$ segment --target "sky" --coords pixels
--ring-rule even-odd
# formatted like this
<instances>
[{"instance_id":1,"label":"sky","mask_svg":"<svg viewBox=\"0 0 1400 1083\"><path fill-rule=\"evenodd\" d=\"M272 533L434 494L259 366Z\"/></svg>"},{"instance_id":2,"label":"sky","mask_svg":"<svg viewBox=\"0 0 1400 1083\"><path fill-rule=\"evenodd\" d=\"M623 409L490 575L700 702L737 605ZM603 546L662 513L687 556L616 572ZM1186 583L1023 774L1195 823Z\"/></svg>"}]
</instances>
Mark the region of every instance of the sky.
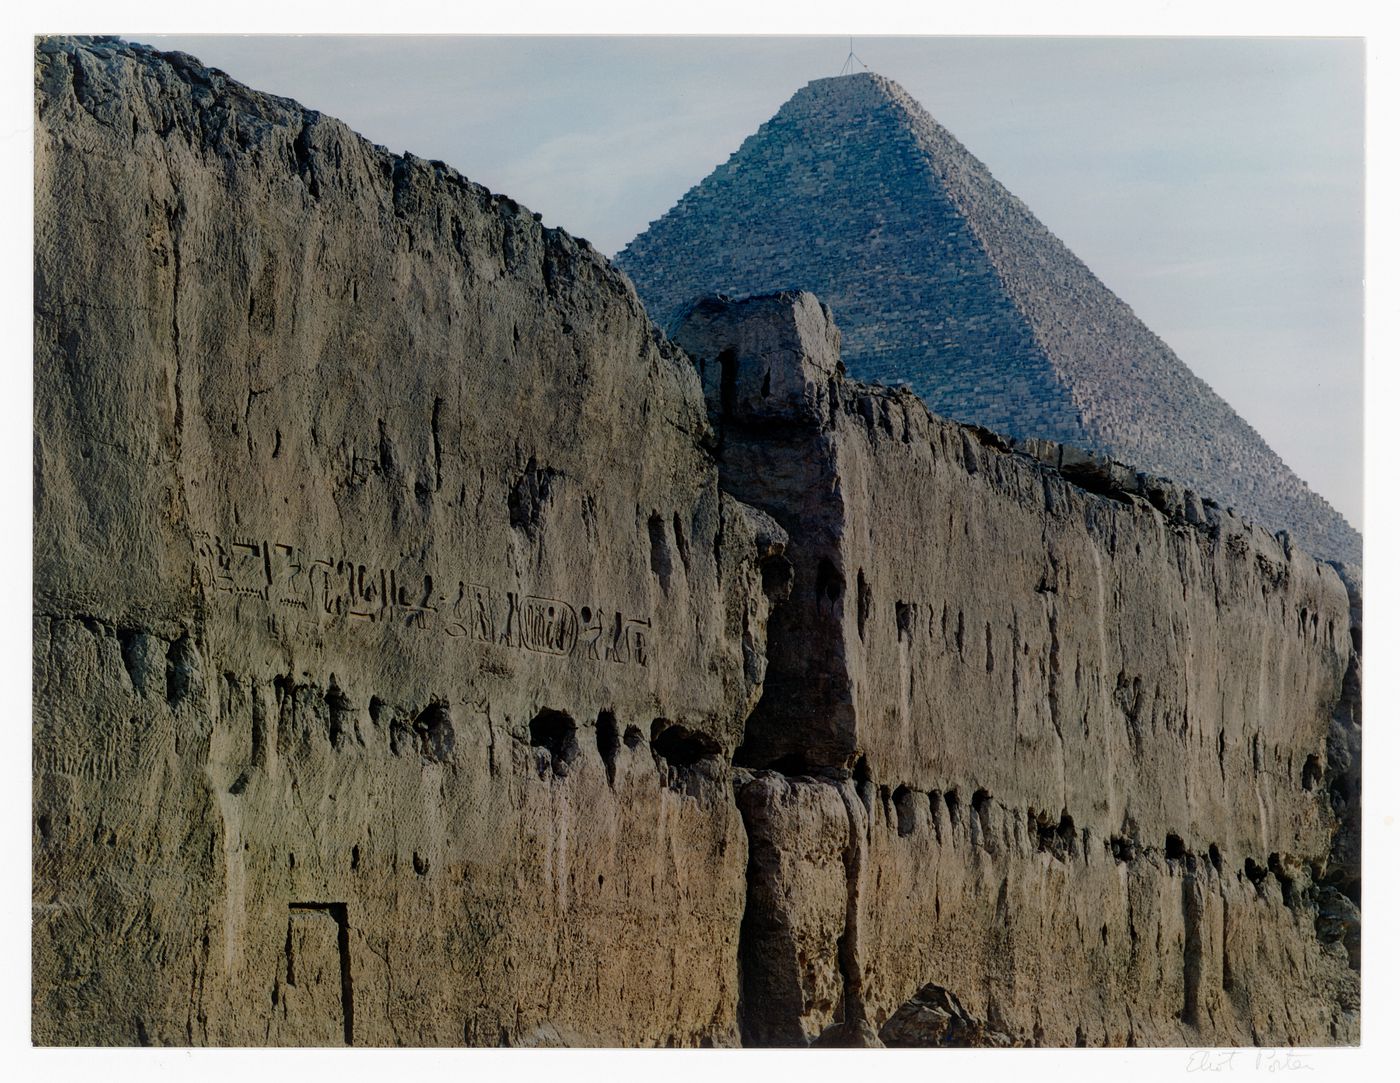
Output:
<instances>
[{"instance_id":1,"label":"sky","mask_svg":"<svg viewBox=\"0 0 1400 1083\"><path fill-rule=\"evenodd\" d=\"M440 159L612 255L726 158L802 84L840 71L852 47L861 62L899 82L960 140L1307 480L1357 526L1361 526L1364 130L1364 55L1361 39L1201 38L740 37L193 36L130 33L123 36L191 53L256 88L292 97L395 151Z\"/></svg>"}]
</instances>

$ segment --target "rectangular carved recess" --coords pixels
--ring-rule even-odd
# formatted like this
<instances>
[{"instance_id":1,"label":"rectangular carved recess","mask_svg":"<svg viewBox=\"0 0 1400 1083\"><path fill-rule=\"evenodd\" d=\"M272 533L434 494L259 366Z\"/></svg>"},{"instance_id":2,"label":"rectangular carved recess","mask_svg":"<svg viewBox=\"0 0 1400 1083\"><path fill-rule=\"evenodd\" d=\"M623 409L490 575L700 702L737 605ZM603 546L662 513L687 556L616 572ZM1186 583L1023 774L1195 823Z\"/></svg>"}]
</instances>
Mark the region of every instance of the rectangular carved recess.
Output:
<instances>
[{"instance_id":1,"label":"rectangular carved recess","mask_svg":"<svg viewBox=\"0 0 1400 1083\"><path fill-rule=\"evenodd\" d=\"M297 986L297 961L294 949L294 936L295 924L299 917L317 916L334 920L336 927L336 942L339 965L339 992L344 1044L348 1046L353 1045L353 992L346 903L310 902L289 903L289 917L286 948L286 979L289 986Z\"/></svg>"}]
</instances>

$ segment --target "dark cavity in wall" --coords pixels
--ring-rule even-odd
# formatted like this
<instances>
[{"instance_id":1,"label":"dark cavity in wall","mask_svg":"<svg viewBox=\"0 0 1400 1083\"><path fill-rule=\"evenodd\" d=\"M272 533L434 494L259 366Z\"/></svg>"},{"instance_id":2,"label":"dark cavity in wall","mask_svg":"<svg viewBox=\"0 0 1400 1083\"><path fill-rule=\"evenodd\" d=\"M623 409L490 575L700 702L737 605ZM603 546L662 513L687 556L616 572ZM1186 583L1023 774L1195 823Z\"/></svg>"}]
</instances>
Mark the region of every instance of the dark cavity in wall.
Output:
<instances>
[{"instance_id":1,"label":"dark cavity in wall","mask_svg":"<svg viewBox=\"0 0 1400 1083\"><path fill-rule=\"evenodd\" d=\"M893 798L897 819L897 829L900 837L907 837L913 833L916 825L915 810L915 793L906 785L901 785L894 791Z\"/></svg>"},{"instance_id":2,"label":"dark cavity in wall","mask_svg":"<svg viewBox=\"0 0 1400 1083\"><path fill-rule=\"evenodd\" d=\"M123 663L134 688L138 695L145 695L150 674L145 655L149 638L144 633L133 629L120 628L116 631Z\"/></svg>"},{"instance_id":3,"label":"dark cavity in wall","mask_svg":"<svg viewBox=\"0 0 1400 1083\"><path fill-rule=\"evenodd\" d=\"M912 642L912 629L915 617L916 607L911 603L903 601L896 601L895 607L897 638L902 642Z\"/></svg>"},{"instance_id":4,"label":"dark cavity in wall","mask_svg":"<svg viewBox=\"0 0 1400 1083\"><path fill-rule=\"evenodd\" d=\"M763 592L769 598L777 602L785 601L791 592L794 570L792 562L783 555L771 555L761 560L760 565Z\"/></svg>"},{"instance_id":5,"label":"dark cavity in wall","mask_svg":"<svg viewBox=\"0 0 1400 1083\"><path fill-rule=\"evenodd\" d=\"M678 554L684 568L689 569L690 563L690 549L689 542L681 521L679 513L673 513L672 522L672 533L674 537Z\"/></svg>"},{"instance_id":6,"label":"dark cavity in wall","mask_svg":"<svg viewBox=\"0 0 1400 1083\"><path fill-rule=\"evenodd\" d=\"M816 599L819 603L824 601L834 604L840 600L844 587L844 578L829 559L823 557L818 564L815 585L815 591Z\"/></svg>"},{"instance_id":7,"label":"dark cavity in wall","mask_svg":"<svg viewBox=\"0 0 1400 1083\"><path fill-rule=\"evenodd\" d=\"M621 745L621 739L615 715L609 711L604 711L599 714L595 729L596 744L604 765L609 786L614 786L616 770L617 758Z\"/></svg>"},{"instance_id":8,"label":"dark cavity in wall","mask_svg":"<svg viewBox=\"0 0 1400 1083\"><path fill-rule=\"evenodd\" d=\"M960 793L958 787L953 787L943 795L948 812L951 825L955 827L960 825L962 816L961 812Z\"/></svg>"},{"instance_id":9,"label":"dark cavity in wall","mask_svg":"<svg viewBox=\"0 0 1400 1083\"><path fill-rule=\"evenodd\" d=\"M1134 861L1138 854L1138 846L1136 840L1127 836L1115 835L1110 837L1110 850L1116 863L1124 863Z\"/></svg>"},{"instance_id":10,"label":"dark cavity in wall","mask_svg":"<svg viewBox=\"0 0 1400 1083\"><path fill-rule=\"evenodd\" d=\"M177 709L198 691L200 656L186 631L171 644L167 652L166 667L166 698L171 709Z\"/></svg>"},{"instance_id":11,"label":"dark cavity in wall","mask_svg":"<svg viewBox=\"0 0 1400 1083\"><path fill-rule=\"evenodd\" d=\"M455 732L447 705L439 700L431 703L408 722L397 718L391 723L390 732L391 751L396 755L402 754L406 747L416 751L424 763L442 763L450 760L455 744Z\"/></svg>"},{"instance_id":12,"label":"dark cavity in wall","mask_svg":"<svg viewBox=\"0 0 1400 1083\"><path fill-rule=\"evenodd\" d=\"M737 354L735 349L731 347L719 353L721 413L723 418L732 418L735 414L737 398Z\"/></svg>"},{"instance_id":13,"label":"dark cavity in wall","mask_svg":"<svg viewBox=\"0 0 1400 1083\"><path fill-rule=\"evenodd\" d=\"M1036 841L1038 851L1048 853L1058 860L1064 861L1075 855L1077 848L1077 838L1075 825L1072 816L1064 809L1058 821L1049 812L1027 809L1028 831Z\"/></svg>"},{"instance_id":14,"label":"dark cavity in wall","mask_svg":"<svg viewBox=\"0 0 1400 1083\"><path fill-rule=\"evenodd\" d=\"M673 568L670 549L667 539L663 518L658 512L652 512L647 523L650 548L650 569L657 577L663 591L669 593Z\"/></svg>"},{"instance_id":15,"label":"dark cavity in wall","mask_svg":"<svg viewBox=\"0 0 1400 1083\"><path fill-rule=\"evenodd\" d=\"M331 674L325 698L329 717L329 734L332 745L339 748L347 737L347 731L353 728L352 706L348 697L337 683L336 676Z\"/></svg>"},{"instance_id":16,"label":"dark cavity in wall","mask_svg":"<svg viewBox=\"0 0 1400 1083\"><path fill-rule=\"evenodd\" d=\"M664 719L655 719L652 728L651 746L654 752L675 766L693 766L702 760L719 754L722 748L714 739L702 733L671 723Z\"/></svg>"},{"instance_id":17,"label":"dark cavity in wall","mask_svg":"<svg viewBox=\"0 0 1400 1083\"><path fill-rule=\"evenodd\" d=\"M990 810L991 794L986 789L980 788L974 792L971 803L973 812L985 830L988 826L986 820Z\"/></svg>"},{"instance_id":18,"label":"dark cavity in wall","mask_svg":"<svg viewBox=\"0 0 1400 1083\"><path fill-rule=\"evenodd\" d=\"M704 778L715 776L720 765L721 746L712 737L658 717L652 724L651 749L668 787L693 797L701 796L701 783Z\"/></svg>"},{"instance_id":19,"label":"dark cavity in wall","mask_svg":"<svg viewBox=\"0 0 1400 1083\"><path fill-rule=\"evenodd\" d=\"M531 745L543 753L537 760L537 768L542 779L550 769L556 777L564 778L579 754L575 721L567 713L545 708L534 717L529 727Z\"/></svg>"},{"instance_id":20,"label":"dark cavity in wall","mask_svg":"<svg viewBox=\"0 0 1400 1083\"><path fill-rule=\"evenodd\" d=\"M558 472L547 467L539 467L532 455L524 471L511 488L507 499L510 525L532 538L538 532L544 507L550 498L555 479L559 476Z\"/></svg>"}]
</instances>

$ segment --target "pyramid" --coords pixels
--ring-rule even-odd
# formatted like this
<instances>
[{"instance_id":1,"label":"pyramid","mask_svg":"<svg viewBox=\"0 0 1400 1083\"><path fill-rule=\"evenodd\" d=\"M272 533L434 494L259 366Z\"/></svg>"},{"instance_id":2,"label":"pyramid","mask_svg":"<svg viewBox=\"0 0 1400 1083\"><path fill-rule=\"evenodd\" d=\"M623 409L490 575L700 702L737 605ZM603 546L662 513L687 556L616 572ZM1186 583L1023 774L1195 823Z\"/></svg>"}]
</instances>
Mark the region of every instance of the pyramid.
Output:
<instances>
[{"instance_id":1,"label":"pyramid","mask_svg":"<svg viewBox=\"0 0 1400 1083\"><path fill-rule=\"evenodd\" d=\"M1321 558L1360 563L1361 537L1338 512L1294 474L1254 429L1208 386L965 148L892 80L870 72L813 81L800 90L729 158L616 256L656 321L666 327L695 297L707 293L742 295L784 289L810 289L831 307L842 331L844 364L856 379L909 386L937 413L1018 438L1049 439L1106 454L1148 473L1167 476L1275 531L1285 529L1301 547Z\"/></svg>"}]
</instances>

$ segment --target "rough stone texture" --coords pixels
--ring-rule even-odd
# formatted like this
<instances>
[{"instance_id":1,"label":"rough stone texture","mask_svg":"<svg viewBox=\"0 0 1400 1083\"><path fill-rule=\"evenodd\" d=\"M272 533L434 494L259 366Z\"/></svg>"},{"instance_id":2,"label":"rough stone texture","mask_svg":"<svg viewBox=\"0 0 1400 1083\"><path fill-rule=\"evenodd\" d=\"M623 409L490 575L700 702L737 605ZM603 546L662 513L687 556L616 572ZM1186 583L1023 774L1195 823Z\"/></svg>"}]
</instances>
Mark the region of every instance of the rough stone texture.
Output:
<instances>
[{"instance_id":1,"label":"rough stone texture","mask_svg":"<svg viewBox=\"0 0 1400 1083\"><path fill-rule=\"evenodd\" d=\"M701 394L690 363L655 334L628 282L591 249L437 163L393 156L296 103L252 92L190 58L111 41L44 40L37 51L34 864L34 1039L40 1043L733 1044L746 845L726 766L762 679L768 588L781 587L782 530L719 493Z\"/></svg>"},{"instance_id":2,"label":"rough stone texture","mask_svg":"<svg viewBox=\"0 0 1400 1083\"><path fill-rule=\"evenodd\" d=\"M1359 921L1360 581L1237 519L1187 487L1060 444L1008 439L933 418L912 394L846 382L831 313L807 294L699 305L681 331L698 368L652 328L630 283L589 248L440 164L396 157L292 102L252 92L189 58L110 40L46 39L37 44L32 1033L39 1044L987 1045L1355 1041Z\"/></svg>"},{"instance_id":3,"label":"rough stone texture","mask_svg":"<svg viewBox=\"0 0 1400 1083\"><path fill-rule=\"evenodd\" d=\"M1360 569L1349 565L1336 565L1346 587L1350 604L1351 646L1342 695L1333 714L1325 761L1307 765L1314 784L1325 782L1339 827L1321 879L1319 933L1344 939L1353 968L1360 966L1362 721L1361 682L1362 601Z\"/></svg>"},{"instance_id":4,"label":"rough stone texture","mask_svg":"<svg viewBox=\"0 0 1400 1083\"><path fill-rule=\"evenodd\" d=\"M743 961L741 1015L742 1036L746 1045L806 1045L819 1037L835 1015L844 1016L844 984L839 960L830 948L839 941L847 925L846 870L842 860L852 844L841 793L831 787L805 785L769 771L756 779L742 781L736 793L751 838L748 896L742 936L746 949Z\"/></svg>"},{"instance_id":5,"label":"rough stone texture","mask_svg":"<svg viewBox=\"0 0 1400 1083\"><path fill-rule=\"evenodd\" d=\"M873 73L816 80L803 88L729 158L618 254L617 263L632 277L654 317L669 329L675 312L703 293L749 294L785 289L810 289L831 306L846 337L845 362L858 378L908 385L940 414L1020 438L1046 439L1086 447L1174 479L1273 529L1287 528L1310 553L1360 563L1361 541L1355 530L1286 466L1254 430L1205 384L959 143L895 83Z\"/></svg>"},{"instance_id":6,"label":"rough stone texture","mask_svg":"<svg viewBox=\"0 0 1400 1083\"><path fill-rule=\"evenodd\" d=\"M916 991L933 982L958 1002L929 1044L1165 1044L1354 1042L1358 980L1328 910L1343 908L1349 855L1326 780L1353 685L1343 679L1358 664L1348 589L1332 566L1168 483L1065 447L1016 450L994 434L935 419L911 393L846 382L831 314L809 294L781 294L734 302L704 299L679 324L676 339L698 363L719 440L722 485L741 499L771 513L791 536L792 597L772 618L768 680L737 758L759 774L739 790L751 840L751 899L742 959L762 958L763 997L749 996L742 1029L784 1040L863 1020L891 1041L909 1044ZM829 991L839 971L845 996Z\"/></svg>"},{"instance_id":7,"label":"rough stone texture","mask_svg":"<svg viewBox=\"0 0 1400 1083\"><path fill-rule=\"evenodd\" d=\"M930 982L896 1011L882 1029L883 1044L889 1047L928 1047L932 1046L979 1047L1005 1047L1012 1044L1009 1038L1000 1032L988 1030L970 1015L955 995Z\"/></svg>"}]
</instances>

